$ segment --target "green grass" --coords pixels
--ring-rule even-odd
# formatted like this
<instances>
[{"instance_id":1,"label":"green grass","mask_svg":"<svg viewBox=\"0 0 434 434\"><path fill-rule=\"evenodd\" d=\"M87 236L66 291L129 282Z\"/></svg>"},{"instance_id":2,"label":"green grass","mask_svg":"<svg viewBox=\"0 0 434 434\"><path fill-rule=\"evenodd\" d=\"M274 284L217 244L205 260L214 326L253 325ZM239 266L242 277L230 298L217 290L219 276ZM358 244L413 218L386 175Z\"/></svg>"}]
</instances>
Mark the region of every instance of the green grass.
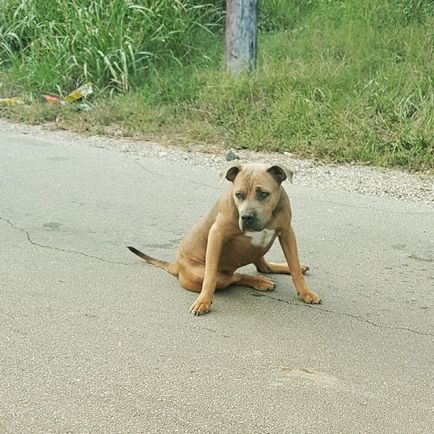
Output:
<instances>
[{"instance_id":1,"label":"green grass","mask_svg":"<svg viewBox=\"0 0 434 434\"><path fill-rule=\"evenodd\" d=\"M412 170L434 170L434 1L418 0L349 0L345 1L329 0L270 0L260 2L259 60L256 70L251 76L231 77L221 67L223 47L221 1L212 1L213 6L204 7L206 1L105 1L111 8L102 8L103 3L78 1L73 4L94 4L94 10L87 8L80 23L76 25L75 12L69 11L69 17L56 15L55 8L50 8L51 19L43 21L41 17L31 20L13 12L16 1L2 0L9 7L7 19L0 18L0 33L3 37L0 73L0 96L20 95L36 102L40 93L65 92L86 81L92 81L97 88L91 112L79 112L74 107L54 108L35 102L29 106L2 110L6 116L30 122L50 122L56 120L57 125L82 131L159 139L176 143L209 142L231 147L275 151L289 151L301 156L339 162L358 162L384 166L397 166ZM138 36L144 12L137 18L130 8L137 3L170 8L159 10L162 26L151 19L153 32L162 29L158 37L144 49L146 37ZM95 29L95 35L81 40L83 27ZM106 54L107 62L98 54L98 50ZM140 58L139 51L153 53ZM5 38L9 31L17 35ZM25 5L42 3L36 0ZM127 40L134 41L129 49ZM179 9L170 9L175 3Z\"/></svg>"},{"instance_id":2,"label":"green grass","mask_svg":"<svg viewBox=\"0 0 434 434\"><path fill-rule=\"evenodd\" d=\"M143 0L139 1L117 0L34 0L30 1L0 0L0 62L9 69L14 78L23 88L31 93L38 90L46 92L55 89L70 89L84 81L90 81L102 89L106 88L124 92L146 80L150 70L165 63L175 61L180 64L188 62L189 57L203 49L204 36L221 27L221 11L207 1L193 0Z\"/></svg>"}]
</instances>

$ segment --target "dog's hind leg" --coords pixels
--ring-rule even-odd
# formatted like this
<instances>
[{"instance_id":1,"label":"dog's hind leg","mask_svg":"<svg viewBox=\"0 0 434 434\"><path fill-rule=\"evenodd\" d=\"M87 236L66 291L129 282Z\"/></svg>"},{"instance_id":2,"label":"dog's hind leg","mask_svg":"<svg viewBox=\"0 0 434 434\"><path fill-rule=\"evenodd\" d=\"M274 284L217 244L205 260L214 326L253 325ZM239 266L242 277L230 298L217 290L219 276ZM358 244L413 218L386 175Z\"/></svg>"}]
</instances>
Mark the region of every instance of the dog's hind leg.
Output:
<instances>
[{"instance_id":1,"label":"dog's hind leg","mask_svg":"<svg viewBox=\"0 0 434 434\"><path fill-rule=\"evenodd\" d=\"M254 276L238 273L231 274L217 273L216 280L216 289L224 289L234 284L251 287L257 290L271 290L275 288L275 283L270 279L264 276ZM183 270L179 274L179 279L182 287L190 291L200 293L202 288L204 273L204 267L202 266L189 267L187 274Z\"/></svg>"},{"instance_id":2,"label":"dog's hind leg","mask_svg":"<svg viewBox=\"0 0 434 434\"><path fill-rule=\"evenodd\" d=\"M267 261L263 256L258 261L254 263L258 272L262 273L279 274L291 274L289 267L287 263L276 263ZM300 264L301 273L305 274L310 268L308 266Z\"/></svg>"},{"instance_id":3,"label":"dog's hind leg","mask_svg":"<svg viewBox=\"0 0 434 434\"><path fill-rule=\"evenodd\" d=\"M197 316L209 312L212 302L212 297L208 297L202 293L202 289L205 267L203 266L195 266L189 268L187 273L183 272L186 270L181 270L179 274L179 279L182 286L186 289L193 292L200 293L196 300L191 307L190 311ZM231 285L236 284L248 286L261 291L273 290L275 287L275 283L270 279L264 276L253 276L237 273L231 274L219 273L216 276L215 289L224 289Z\"/></svg>"}]
</instances>

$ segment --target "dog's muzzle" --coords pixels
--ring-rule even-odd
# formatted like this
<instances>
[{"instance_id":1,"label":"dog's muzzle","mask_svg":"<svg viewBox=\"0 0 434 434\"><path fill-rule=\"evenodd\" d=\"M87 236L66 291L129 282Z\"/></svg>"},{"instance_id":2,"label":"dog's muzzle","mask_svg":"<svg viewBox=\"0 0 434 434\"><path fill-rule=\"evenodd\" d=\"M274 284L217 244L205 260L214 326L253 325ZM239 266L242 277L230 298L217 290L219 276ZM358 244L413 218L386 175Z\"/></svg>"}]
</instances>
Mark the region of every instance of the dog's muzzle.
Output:
<instances>
[{"instance_id":1,"label":"dog's muzzle","mask_svg":"<svg viewBox=\"0 0 434 434\"><path fill-rule=\"evenodd\" d=\"M259 219L255 210L250 210L245 212L240 215L239 223L241 231L261 231L263 228L263 226Z\"/></svg>"}]
</instances>

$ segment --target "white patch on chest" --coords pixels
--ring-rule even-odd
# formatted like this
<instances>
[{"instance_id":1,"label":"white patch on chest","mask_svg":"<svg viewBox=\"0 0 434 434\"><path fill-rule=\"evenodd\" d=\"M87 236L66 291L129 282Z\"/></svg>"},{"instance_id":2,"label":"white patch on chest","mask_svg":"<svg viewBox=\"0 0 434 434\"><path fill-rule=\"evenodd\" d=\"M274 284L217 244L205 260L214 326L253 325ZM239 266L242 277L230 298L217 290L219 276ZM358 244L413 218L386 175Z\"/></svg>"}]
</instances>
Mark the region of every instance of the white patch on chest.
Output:
<instances>
[{"instance_id":1,"label":"white patch on chest","mask_svg":"<svg viewBox=\"0 0 434 434\"><path fill-rule=\"evenodd\" d=\"M275 234L275 231L270 229L265 229L261 231L253 231L255 232L246 231L245 234L247 237L251 238L251 244L255 246L266 247L270 242Z\"/></svg>"}]
</instances>

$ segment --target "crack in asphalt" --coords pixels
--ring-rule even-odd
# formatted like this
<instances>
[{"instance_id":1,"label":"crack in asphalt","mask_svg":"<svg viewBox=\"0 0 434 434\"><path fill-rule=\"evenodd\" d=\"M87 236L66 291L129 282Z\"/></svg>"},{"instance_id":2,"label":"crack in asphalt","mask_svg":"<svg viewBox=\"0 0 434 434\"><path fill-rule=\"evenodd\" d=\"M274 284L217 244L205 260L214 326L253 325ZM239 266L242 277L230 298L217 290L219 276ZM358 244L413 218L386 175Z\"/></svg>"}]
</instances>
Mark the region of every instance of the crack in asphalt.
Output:
<instances>
[{"instance_id":1,"label":"crack in asphalt","mask_svg":"<svg viewBox=\"0 0 434 434\"><path fill-rule=\"evenodd\" d=\"M335 311L314 305L296 303L289 300L283 299L266 294L260 294L254 293L253 296L267 298L284 304L296 306L304 308L310 308L319 311L336 315L345 316L370 325L375 327L399 331L404 331L423 336L433 337L434 333L427 333L409 328L376 323L370 320L355 314L341 312ZM36 242L32 239L28 231L17 226L8 219L0 216L0 220L5 222L14 229L24 234L29 243L40 248L48 249L66 253L79 255L105 263L111 264L132 265L129 263L118 261L110 261L104 258L79 251L65 249ZM211 329L207 330L216 333L216 331Z\"/></svg>"},{"instance_id":2,"label":"crack in asphalt","mask_svg":"<svg viewBox=\"0 0 434 434\"><path fill-rule=\"evenodd\" d=\"M79 251L66 249L48 245L42 244L35 241L31 238L30 233L26 230L22 228L18 227L8 219L0 216L0 220L6 222L9 226L25 235L27 240L33 245L37 247L61 252L83 256L87 258L94 259L104 263L112 264L127 265L132 265L129 263L118 261L111 261L104 258L98 256L92 255Z\"/></svg>"},{"instance_id":3,"label":"crack in asphalt","mask_svg":"<svg viewBox=\"0 0 434 434\"><path fill-rule=\"evenodd\" d=\"M197 330L210 332L218 335L225 338L231 338L231 336L220 331L209 327L197 326L194 325L193 328Z\"/></svg>"},{"instance_id":4,"label":"crack in asphalt","mask_svg":"<svg viewBox=\"0 0 434 434\"><path fill-rule=\"evenodd\" d=\"M360 316L354 314L342 312L335 311L314 305L291 302L290 300L283 299L266 294L253 294L254 296L259 297L263 297L271 299L279 302L304 308L309 308L317 310L322 312L331 313L331 314L349 317L358 321L363 322L375 327L389 329L398 331L404 331L423 336L433 337L434 333L420 332L420 331L405 327L394 326L383 324L376 323L370 320Z\"/></svg>"}]
</instances>

